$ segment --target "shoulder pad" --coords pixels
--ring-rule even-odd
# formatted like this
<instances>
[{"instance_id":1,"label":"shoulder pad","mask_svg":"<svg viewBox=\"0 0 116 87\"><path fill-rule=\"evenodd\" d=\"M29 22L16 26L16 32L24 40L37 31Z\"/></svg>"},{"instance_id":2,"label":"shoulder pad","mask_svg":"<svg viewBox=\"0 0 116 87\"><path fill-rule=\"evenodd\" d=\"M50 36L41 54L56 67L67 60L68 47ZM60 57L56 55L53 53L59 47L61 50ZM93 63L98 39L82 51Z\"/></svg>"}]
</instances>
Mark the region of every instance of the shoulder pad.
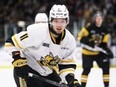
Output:
<instances>
[{"instance_id":1,"label":"shoulder pad","mask_svg":"<svg viewBox=\"0 0 116 87\"><path fill-rule=\"evenodd\" d=\"M46 37L46 35L48 31L48 26L44 24L32 24L34 25L30 25L27 29L28 34L29 38L29 40L31 40L32 41L34 46L36 46L36 45L41 43Z\"/></svg>"}]
</instances>

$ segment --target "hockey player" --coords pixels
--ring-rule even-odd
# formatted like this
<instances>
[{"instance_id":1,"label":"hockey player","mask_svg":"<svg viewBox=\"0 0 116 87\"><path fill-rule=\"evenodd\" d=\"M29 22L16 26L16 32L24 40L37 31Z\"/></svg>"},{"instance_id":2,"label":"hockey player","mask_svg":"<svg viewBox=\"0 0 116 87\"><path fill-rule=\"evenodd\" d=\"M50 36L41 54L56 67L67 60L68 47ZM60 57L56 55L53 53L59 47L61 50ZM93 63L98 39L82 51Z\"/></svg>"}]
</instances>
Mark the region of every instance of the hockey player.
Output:
<instances>
[{"instance_id":1,"label":"hockey player","mask_svg":"<svg viewBox=\"0 0 116 87\"><path fill-rule=\"evenodd\" d=\"M47 26L48 24L48 18L46 14L44 13L39 13L35 16L35 20L34 24L29 25L27 28L27 29L31 27L32 25L37 24L44 24L44 26ZM13 72L15 82L16 82L17 87L27 87L25 81L25 79L21 78L23 77L17 76L17 75L14 69L14 74ZM11 49L10 46L11 45L13 44L9 44L9 39L6 41L5 48L7 51ZM26 31L21 31L24 32ZM26 66L27 66L27 65L26 64Z\"/></svg>"},{"instance_id":2,"label":"hockey player","mask_svg":"<svg viewBox=\"0 0 116 87\"><path fill-rule=\"evenodd\" d=\"M94 16L93 19L93 23L86 25L88 26L83 27L81 31L78 34L78 39L82 44L82 50L83 70L81 78L81 83L82 87L86 87L87 79L88 79L88 75L90 72L90 71L93 66L93 61L96 61L99 67L102 69L103 73L103 79L104 85L105 87L109 87L109 58L113 58L113 54L112 53L108 47L107 43L108 43L109 34L106 27L103 24L103 16L101 12L99 11L97 11Z\"/></svg>"},{"instance_id":3,"label":"hockey player","mask_svg":"<svg viewBox=\"0 0 116 87\"><path fill-rule=\"evenodd\" d=\"M6 50L10 53L11 53L14 60L12 63L16 72L17 75L25 79L27 86L28 87L57 87L53 85L45 82L28 76L28 73L32 73L50 80L52 80L59 83L62 82L68 85L68 87L80 87L80 86L77 80L74 76L74 72L76 68L75 62L73 58L73 53L76 47L76 43L74 38L71 34L66 28L66 27L69 22L69 14L67 9L65 5L53 5L53 6L50 11L49 17L50 25L49 27L42 25L44 24L37 25L39 24L34 24L29 27L28 26L27 32L23 32L16 34L15 35L11 37L12 38L5 43L7 43L11 44L9 50ZM59 76L56 72L52 67L54 67L54 66L58 67L59 71Z\"/></svg>"},{"instance_id":4,"label":"hockey player","mask_svg":"<svg viewBox=\"0 0 116 87\"><path fill-rule=\"evenodd\" d=\"M46 14L44 13L38 13L35 18L35 23L48 23L48 18Z\"/></svg>"}]
</instances>

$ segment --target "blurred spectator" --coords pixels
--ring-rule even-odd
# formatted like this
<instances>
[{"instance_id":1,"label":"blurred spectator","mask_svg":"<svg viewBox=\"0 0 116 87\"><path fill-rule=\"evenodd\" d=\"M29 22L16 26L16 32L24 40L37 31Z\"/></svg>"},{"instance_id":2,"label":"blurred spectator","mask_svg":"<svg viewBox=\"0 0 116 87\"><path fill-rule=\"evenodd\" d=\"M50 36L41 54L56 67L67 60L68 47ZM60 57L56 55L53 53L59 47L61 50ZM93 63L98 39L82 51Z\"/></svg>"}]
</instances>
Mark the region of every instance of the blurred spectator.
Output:
<instances>
[{"instance_id":1,"label":"blurred spectator","mask_svg":"<svg viewBox=\"0 0 116 87\"><path fill-rule=\"evenodd\" d=\"M48 12L53 4L58 3L65 4L69 10L70 16L70 24L68 26L69 31L73 34L75 33L73 32L79 33L76 31L79 31L86 23L91 21L91 14L96 10L101 10L104 14L107 21L106 23L109 29L109 31L114 31L116 27L115 28L116 20L116 0L2 0L0 3L0 45L4 40L4 26L7 24L9 28L8 27L10 35L12 35L13 32L12 31L13 27L17 27L15 28L20 29L20 27L17 28L18 25L16 24L20 21L25 21L26 25L26 26L34 22L34 18L37 13L40 12L44 12L48 14ZM78 27L74 27L74 22L76 22L77 26ZM20 31L19 29L18 32ZM77 29L79 30L76 30Z\"/></svg>"}]
</instances>

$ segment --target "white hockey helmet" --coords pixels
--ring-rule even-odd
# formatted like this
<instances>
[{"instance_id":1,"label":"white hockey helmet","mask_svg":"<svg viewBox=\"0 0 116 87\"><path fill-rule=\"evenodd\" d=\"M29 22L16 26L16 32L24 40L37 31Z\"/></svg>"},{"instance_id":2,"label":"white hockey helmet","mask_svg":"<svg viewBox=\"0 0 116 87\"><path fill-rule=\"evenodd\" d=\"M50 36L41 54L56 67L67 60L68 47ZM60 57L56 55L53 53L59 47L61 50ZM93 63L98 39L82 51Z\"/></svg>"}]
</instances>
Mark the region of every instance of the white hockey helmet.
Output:
<instances>
[{"instance_id":1,"label":"white hockey helmet","mask_svg":"<svg viewBox=\"0 0 116 87\"><path fill-rule=\"evenodd\" d=\"M44 13L38 13L35 18L35 23L48 23L48 18L46 14Z\"/></svg>"},{"instance_id":2,"label":"white hockey helmet","mask_svg":"<svg viewBox=\"0 0 116 87\"><path fill-rule=\"evenodd\" d=\"M53 5L53 6L50 11L49 16L49 20L51 23L51 19L54 18L66 18L67 20L67 25L69 22L69 13L65 5L55 5L57 4Z\"/></svg>"}]
</instances>

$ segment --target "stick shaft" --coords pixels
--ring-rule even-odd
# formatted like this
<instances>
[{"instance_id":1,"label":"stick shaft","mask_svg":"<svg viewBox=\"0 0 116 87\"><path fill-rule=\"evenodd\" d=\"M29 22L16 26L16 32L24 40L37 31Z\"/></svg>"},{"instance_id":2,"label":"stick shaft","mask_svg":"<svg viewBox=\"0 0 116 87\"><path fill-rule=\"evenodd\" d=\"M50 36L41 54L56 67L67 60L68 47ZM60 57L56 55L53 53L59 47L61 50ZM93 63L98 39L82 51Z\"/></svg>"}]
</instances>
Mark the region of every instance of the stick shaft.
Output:
<instances>
[{"instance_id":1,"label":"stick shaft","mask_svg":"<svg viewBox=\"0 0 116 87\"><path fill-rule=\"evenodd\" d=\"M35 78L47 83L51 84L55 86L61 87L61 84L57 82L47 79L43 77L41 77L35 74L31 73L27 74L29 75L29 77Z\"/></svg>"}]
</instances>

